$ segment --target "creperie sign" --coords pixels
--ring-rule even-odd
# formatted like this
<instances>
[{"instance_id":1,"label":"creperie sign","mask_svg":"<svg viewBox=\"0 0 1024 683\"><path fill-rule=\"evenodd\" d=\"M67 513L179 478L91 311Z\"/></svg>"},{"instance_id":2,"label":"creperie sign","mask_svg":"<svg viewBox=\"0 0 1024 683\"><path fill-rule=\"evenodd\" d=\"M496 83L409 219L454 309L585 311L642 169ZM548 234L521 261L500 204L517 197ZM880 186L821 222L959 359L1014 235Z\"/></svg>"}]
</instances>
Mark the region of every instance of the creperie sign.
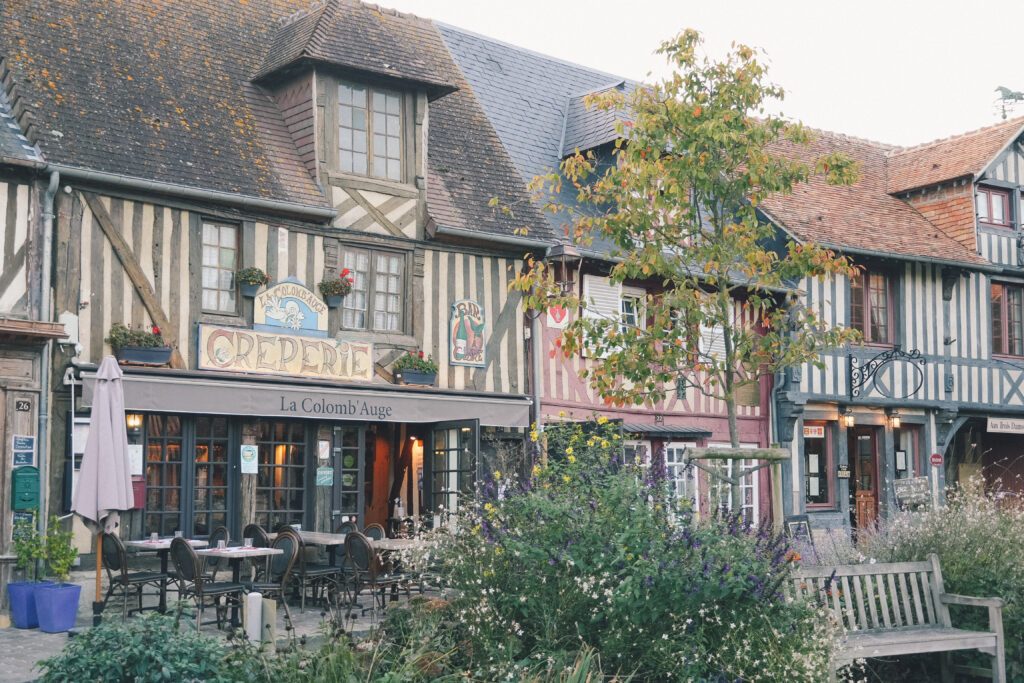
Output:
<instances>
[{"instance_id":1,"label":"creperie sign","mask_svg":"<svg viewBox=\"0 0 1024 683\"><path fill-rule=\"evenodd\" d=\"M199 331L199 369L246 373L294 376L345 381L373 381L373 345L367 342L348 342L325 338L286 334L203 324Z\"/></svg>"}]
</instances>

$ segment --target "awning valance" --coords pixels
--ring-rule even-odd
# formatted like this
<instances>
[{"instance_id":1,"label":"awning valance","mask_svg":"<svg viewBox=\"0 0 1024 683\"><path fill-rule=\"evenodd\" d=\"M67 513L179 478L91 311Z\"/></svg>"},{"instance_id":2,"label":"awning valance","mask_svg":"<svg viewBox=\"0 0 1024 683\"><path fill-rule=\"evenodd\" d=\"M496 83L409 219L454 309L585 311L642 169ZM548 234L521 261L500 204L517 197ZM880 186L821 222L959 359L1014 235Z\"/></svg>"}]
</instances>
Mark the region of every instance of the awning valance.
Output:
<instances>
[{"instance_id":1,"label":"awning valance","mask_svg":"<svg viewBox=\"0 0 1024 683\"><path fill-rule=\"evenodd\" d=\"M126 410L142 412L186 413L377 422L425 423L458 420L477 419L484 426L524 427L529 425L531 400L524 396L455 391L397 386L367 385L329 386L299 381L259 380L201 372L125 371L123 382ZM90 407L95 379L95 371L83 371L83 403Z\"/></svg>"}]
</instances>

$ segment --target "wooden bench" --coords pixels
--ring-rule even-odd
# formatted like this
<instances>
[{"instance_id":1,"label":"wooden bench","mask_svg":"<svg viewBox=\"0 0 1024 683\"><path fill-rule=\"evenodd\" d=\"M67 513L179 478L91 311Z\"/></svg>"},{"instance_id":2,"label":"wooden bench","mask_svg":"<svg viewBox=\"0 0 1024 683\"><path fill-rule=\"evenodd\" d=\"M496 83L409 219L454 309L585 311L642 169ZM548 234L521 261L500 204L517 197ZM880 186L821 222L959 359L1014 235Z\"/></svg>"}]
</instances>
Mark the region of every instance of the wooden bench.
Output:
<instances>
[{"instance_id":1,"label":"wooden bench","mask_svg":"<svg viewBox=\"0 0 1024 683\"><path fill-rule=\"evenodd\" d=\"M928 561L901 563L801 567L793 575L792 582L796 595L817 600L829 607L845 631L830 675L834 681L837 669L858 659L918 653L943 652L942 680L952 681L954 670L950 653L957 650L976 649L992 656L991 678L998 683L1005 683L1005 649L1001 610L1005 603L1002 598L978 598L945 593L938 556L930 553ZM987 608L989 613L989 631L975 631L952 628L948 605L962 605ZM977 675L985 670L955 667L960 670Z\"/></svg>"}]
</instances>

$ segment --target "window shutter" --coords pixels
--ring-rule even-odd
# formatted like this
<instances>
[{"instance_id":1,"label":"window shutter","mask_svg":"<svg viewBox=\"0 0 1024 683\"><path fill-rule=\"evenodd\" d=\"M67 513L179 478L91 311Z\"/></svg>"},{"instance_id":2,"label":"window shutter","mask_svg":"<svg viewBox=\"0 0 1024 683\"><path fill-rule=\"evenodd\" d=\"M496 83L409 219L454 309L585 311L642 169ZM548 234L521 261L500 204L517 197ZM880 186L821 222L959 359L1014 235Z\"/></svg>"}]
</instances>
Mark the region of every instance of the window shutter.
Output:
<instances>
[{"instance_id":1,"label":"window shutter","mask_svg":"<svg viewBox=\"0 0 1024 683\"><path fill-rule=\"evenodd\" d=\"M583 286L583 300L587 303L584 312L584 317L593 318L618 319L621 314L621 284L610 282L609 278L590 275L584 275ZM595 356L593 352L584 347L583 356Z\"/></svg>"},{"instance_id":2,"label":"window shutter","mask_svg":"<svg viewBox=\"0 0 1024 683\"><path fill-rule=\"evenodd\" d=\"M725 356L725 349L722 326L717 324L711 327L700 325L700 349L701 353L707 356L717 356L716 362L720 362L724 360Z\"/></svg>"}]
</instances>

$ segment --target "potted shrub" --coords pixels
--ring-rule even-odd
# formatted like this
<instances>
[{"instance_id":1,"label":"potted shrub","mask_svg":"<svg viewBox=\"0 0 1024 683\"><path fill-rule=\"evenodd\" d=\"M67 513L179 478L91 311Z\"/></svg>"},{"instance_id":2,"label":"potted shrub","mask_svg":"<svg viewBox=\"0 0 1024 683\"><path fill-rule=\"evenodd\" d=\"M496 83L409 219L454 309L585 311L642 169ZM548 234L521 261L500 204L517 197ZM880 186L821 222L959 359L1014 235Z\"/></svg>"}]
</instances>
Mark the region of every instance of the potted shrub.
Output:
<instances>
[{"instance_id":1,"label":"potted shrub","mask_svg":"<svg viewBox=\"0 0 1024 683\"><path fill-rule=\"evenodd\" d=\"M154 325L149 332L141 329L134 329L121 323L115 323L110 327L109 335L105 341L109 343L118 359L121 363L133 363L151 365L168 365L173 348L165 345L159 328Z\"/></svg>"},{"instance_id":2,"label":"potted shrub","mask_svg":"<svg viewBox=\"0 0 1024 683\"><path fill-rule=\"evenodd\" d=\"M393 363L392 368L395 378L395 382L399 384L433 386L435 382L438 368L431 356L425 356L423 351L411 351L401 356Z\"/></svg>"},{"instance_id":3,"label":"potted shrub","mask_svg":"<svg viewBox=\"0 0 1024 683\"><path fill-rule=\"evenodd\" d=\"M242 295L249 298L255 297L261 287L269 283L271 277L259 268L255 267L246 267L237 271L235 275L238 284Z\"/></svg>"},{"instance_id":4,"label":"potted shrub","mask_svg":"<svg viewBox=\"0 0 1024 683\"><path fill-rule=\"evenodd\" d=\"M21 520L15 523L13 531L13 546L17 561L17 568L25 573L26 581L9 583L7 587L11 608L12 621L17 628L34 628L38 626L38 621L35 604L35 590L41 586L52 582L39 583L37 573L37 561L43 558L44 546L39 533L32 522Z\"/></svg>"},{"instance_id":5,"label":"potted shrub","mask_svg":"<svg viewBox=\"0 0 1024 683\"><path fill-rule=\"evenodd\" d=\"M337 278L323 280L319 283L318 287L328 306L335 308L340 307L343 298L351 292L354 282L349 270L347 268L342 270Z\"/></svg>"},{"instance_id":6,"label":"potted shrub","mask_svg":"<svg viewBox=\"0 0 1024 683\"><path fill-rule=\"evenodd\" d=\"M41 631L54 633L66 631L74 626L78 608L81 589L80 585L68 583L70 569L78 555L77 550L71 545L72 531L62 531L59 519L55 515L48 524L43 552L50 574L57 578L59 583L42 586L35 591L36 610Z\"/></svg>"}]
</instances>

